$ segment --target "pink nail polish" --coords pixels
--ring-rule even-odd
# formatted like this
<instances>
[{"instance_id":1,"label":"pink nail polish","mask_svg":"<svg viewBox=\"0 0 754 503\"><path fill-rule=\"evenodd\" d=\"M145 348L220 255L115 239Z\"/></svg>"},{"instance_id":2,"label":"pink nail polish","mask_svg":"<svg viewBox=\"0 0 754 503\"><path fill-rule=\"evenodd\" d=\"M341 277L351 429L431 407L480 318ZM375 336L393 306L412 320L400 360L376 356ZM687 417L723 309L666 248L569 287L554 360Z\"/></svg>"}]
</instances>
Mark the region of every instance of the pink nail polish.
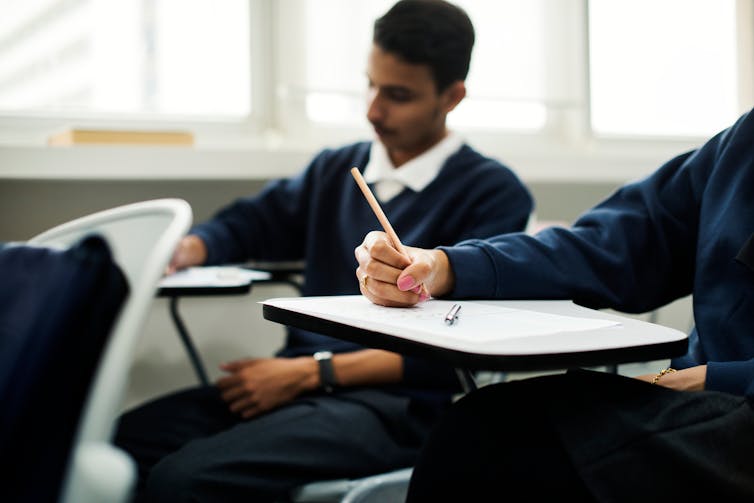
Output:
<instances>
[{"instance_id":1,"label":"pink nail polish","mask_svg":"<svg viewBox=\"0 0 754 503\"><path fill-rule=\"evenodd\" d=\"M400 290L405 291L409 290L414 287L415 283L415 280L410 276L404 276L404 277L398 280L397 285Z\"/></svg>"},{"instance_id":2,"label":"pink nail polish","mask_svg":"<svg viewBox=\"0 0 754 503\"><path fill-rule=\"evenodd\" d=\"M429 299L431 297L426 293L422 293L420 296L420 302L423 302Z\"/></svg>"}]
</instances>

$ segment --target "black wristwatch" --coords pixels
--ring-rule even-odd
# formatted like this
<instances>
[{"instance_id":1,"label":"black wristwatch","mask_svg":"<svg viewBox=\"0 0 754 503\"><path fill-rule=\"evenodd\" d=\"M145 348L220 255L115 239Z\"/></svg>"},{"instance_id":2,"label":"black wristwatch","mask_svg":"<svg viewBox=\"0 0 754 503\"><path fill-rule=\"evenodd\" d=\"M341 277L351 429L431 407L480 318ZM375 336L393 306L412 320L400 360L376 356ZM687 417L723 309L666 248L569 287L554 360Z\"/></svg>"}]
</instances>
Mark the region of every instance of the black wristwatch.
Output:
<instances>
[{"instance_id":1,"label":"black wristwatch","mask_svg":"<svg viewBox=\"0 0 754 503\"><path fill-rule=\"evenodd\" d=\"M320 379L322 388L325 392L329 393L333 392L337 385L332 361L333 353L329 351L319 351L313 354L314 359L318 362Z\"/></svg>"}]
</instances>

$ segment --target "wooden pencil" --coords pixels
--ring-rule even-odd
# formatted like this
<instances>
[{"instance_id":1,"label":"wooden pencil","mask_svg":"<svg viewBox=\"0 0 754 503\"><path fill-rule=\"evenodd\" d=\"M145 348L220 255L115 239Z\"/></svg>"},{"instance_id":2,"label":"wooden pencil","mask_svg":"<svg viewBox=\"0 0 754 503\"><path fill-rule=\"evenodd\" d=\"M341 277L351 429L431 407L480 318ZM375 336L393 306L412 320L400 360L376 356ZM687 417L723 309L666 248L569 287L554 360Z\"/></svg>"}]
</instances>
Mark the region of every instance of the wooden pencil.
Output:
<instances>
[{"instance_id":1,"label":"wooden pencil","mask_svg":"<svg viewBox=\"0 0 754 503\"><path fill-rule=\"evenodd\" d=\"M352 167L351 173L366 199L386 233L392 242L397 251L409 259L409 256L406 250L375 197L357 167Z\"/></svg>"}]
</instances>

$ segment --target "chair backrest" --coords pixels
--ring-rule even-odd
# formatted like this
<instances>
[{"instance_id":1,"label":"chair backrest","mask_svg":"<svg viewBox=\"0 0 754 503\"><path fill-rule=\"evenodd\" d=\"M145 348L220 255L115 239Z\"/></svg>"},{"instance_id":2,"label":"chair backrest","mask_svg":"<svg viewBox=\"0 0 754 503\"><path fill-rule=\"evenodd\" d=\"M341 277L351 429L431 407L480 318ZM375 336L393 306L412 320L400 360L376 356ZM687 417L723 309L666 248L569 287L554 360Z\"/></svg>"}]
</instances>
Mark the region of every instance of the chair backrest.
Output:
<instances>
[{"instance_id":1,"label":"chair backrest","mask_svg":"<svg viewBox=\"0 0 754 503\"><path fill-rule=\"evenodd\" d=\"M102 236L108 244L115 260L128 280L130 293L119 314L95 374L78 429L66 479L62 501L66 502L123 500L133 481L133 468L125 454L115 449L110 443L115 421L119 414L126 388L135 343L142 329L161 278L176 246L191 224L192 214L189 204L179 199L161 199L131 204L107 210L77 219L51 229L31 239L28 244L66 249L90 233Z\"/></svg>"},{"instance_id":2,"label":"chair backrest","mask_svg":"<svg viewBox=\"0 0 754 503\"><path fill-rule=\"evenodd\" d=\"M0 246L0 405L0 459L3 481L0 485L0 501L53 501L58 497L84 404L96 369L118 315L128 295L128 282L113 260L107 243L99 236L88 236L66 250L57 250L20 244Z\"/></svg>"}]
</instances>

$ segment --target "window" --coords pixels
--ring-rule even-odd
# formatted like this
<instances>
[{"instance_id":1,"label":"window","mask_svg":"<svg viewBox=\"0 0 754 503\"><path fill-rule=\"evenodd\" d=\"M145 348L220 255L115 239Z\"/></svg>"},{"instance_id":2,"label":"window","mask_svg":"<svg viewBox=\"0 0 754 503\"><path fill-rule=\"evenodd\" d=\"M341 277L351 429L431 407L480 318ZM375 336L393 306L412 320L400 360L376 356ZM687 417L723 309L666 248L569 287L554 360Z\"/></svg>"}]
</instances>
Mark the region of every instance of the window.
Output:
<instances>
[{"instance_id":1,"label":"window","mask_svg":"<svg viewBox=\"0 0 754 503\"><path fill-rule=\"evenodd\" d=\"M103 0L0 0L0 109L2 113L34 112L48 114L143 114L157 116L242 118L251 112L249 40L249 6L246 0L147 0L135 1Z\"/></svg>"},{"instance_id":2,"label":"window","mask_svg":"<svg viewBox=\"0 0 754 503\"><path fill-rule=\"evenodd\" d=\"M569 88L569 77L561 73L562 65L548 65L564 45L563 32L549 30L550 11L562 12L563 7L544 0L499 0L492 2L473 0L457 0L457 4L466 10L475 25L476 39L470 72L467 82L468 97L449 117L451 124L468 128L492 128L539 129L545 124L547 106L560 106L573 98L562 93ZM305 20L306 73L300 83L290 82L283 84L288 91L305 94L307 119L322 123L364 123L366 81L363 74L371 41L373 21L393 5L393 0L354 1L350 0L306 0L304 4ZM560 4L572 5L574 0L559 0ZM551 85L552 80L564 84L559 88Z\"/></svg>"},{"instance_id":3,"label":"window","mask_svg":"<svg viewBox=\"0 0 754 503\"><path fill-rule=\"evenodd\" d=\"M204 144L317 145L369 132L365 118L366 64L374 20L392 6L393 0L0 0L0 138L14 138L28 130L38 135L79 118L89 126L133 119L149 125L153 121L195 129ZM476 42L467 83L468 96L449 117L450 126L494 146L504 140L526 149L583 148L593 139L639 137L690 141L708 136L731 123L741 112L754 105L754 0L454 0L468 12L476 28Z\"/></svg>"},{"instance_id":4,"label":"window","mask_svg":"<svg viewBox=\"0 0 754 503\"><path fill-rule=\"evenodd\" d=\"M589 3L591 74L591 120L594 131L599 134L663 136L708 136L731 124L739 114L736 17L736 0L593 0Z\"/></svg>"},{"instance_id":5,"label":"window","mask_svg":"<svg viewBox=\"0 0 754 503\"><path fill-rule=\"evenodd\" d=\"M731 123L750 104L742 102L742 72L751 71L752 62L740 57L741 29L752 32L752 23L736 23L743 9L752 17L750 0L525 0L455 0L472 18L477 36L470 73L467 81L468 97L449 117L450 126L473 130L561 131L572 130L575 124L586 124L582 134L594 133L601 136L695 136L704 137ZM287 95L300 97L306 108L304 120L324 124L364 124L364 87L363 70L370 42L372 21L391 6L391 0L297 0L303 2L306 74L282 83Z\"/></svg>"}]
</instances>

